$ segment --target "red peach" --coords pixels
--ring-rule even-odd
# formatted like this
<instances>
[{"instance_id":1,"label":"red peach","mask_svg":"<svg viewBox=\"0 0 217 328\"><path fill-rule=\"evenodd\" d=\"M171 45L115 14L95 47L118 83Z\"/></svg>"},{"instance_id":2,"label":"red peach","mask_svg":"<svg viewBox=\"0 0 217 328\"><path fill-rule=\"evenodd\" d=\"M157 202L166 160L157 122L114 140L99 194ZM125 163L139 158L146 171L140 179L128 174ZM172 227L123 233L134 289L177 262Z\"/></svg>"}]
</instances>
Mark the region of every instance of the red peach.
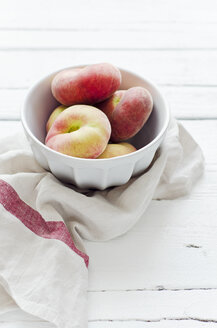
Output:
<instances>
[{"instance_id":1,"label":"red peach","mask_svg":"<svg viewBox=\"0 0 217 328\"><path fill-rule=\"evenodd\" d=\"M109 158L125 155L133 152L136 151L136 148L132 145L130 143L122 142L123 143L112 144L108 144L106 148L102 154L98 157L98 159Z\"/></svg>"},{"instance_id":2,"label":"red peach","mask_svg":"<svg viewBox=\"0 0 217 328\"><path fill-rule=\"evenodd\" d=\"M133 87L127 90L119 90L114 93L111 97L103 102L95 105L100 109L107 115L111 124L112 129L111 140L117 142L126 140L134 136L143 126L148 119L152 111L153 105L153 100L151 95L148 90L142 87Z\"/></svg>"},{"instance_id":3,"label":"red peach","mask_svg":"<svg viewBox=\"0 0 217 328\"><path fill-rule=\"evenodd\" d=\"M119 88L121 81L121 74L118 68L108 63L101 63L87 66L83 68L73 68L64 70L58 73L53 79L51 84L51 88L53 96L62 104L68 106L76 104L94 104L102 101L108 98Z\"/></svg>"},{"instance_id":4,"label":"red peach","mask_svg":"<svg viewBox=\"0 0 217 328\"><path fill-rule=\"evenodd\" d=\"M85 105L76 105L69 107L60 113L53 123L45 139L45 144L52 149L67 155L82 158L97 158L105 149L109 140L111 132L111 127L107 116L101 111L93 106Z\"/></svg>"}]
</instances>

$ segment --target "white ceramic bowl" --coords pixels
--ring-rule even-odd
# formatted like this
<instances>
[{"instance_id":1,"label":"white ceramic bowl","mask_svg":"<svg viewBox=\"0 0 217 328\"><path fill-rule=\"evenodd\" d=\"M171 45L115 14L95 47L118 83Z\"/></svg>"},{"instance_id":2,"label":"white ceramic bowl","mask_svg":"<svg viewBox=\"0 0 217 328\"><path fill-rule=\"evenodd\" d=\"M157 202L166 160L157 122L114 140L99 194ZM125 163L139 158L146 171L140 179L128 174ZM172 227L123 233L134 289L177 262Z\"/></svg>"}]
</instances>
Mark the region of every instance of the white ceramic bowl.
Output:
<instances>
[{"instance_id":1,"label":"white ceramic bowl","mask_svg":"<svg viewBox=\"0 0 217 328\"><path fill-rule=\"evenodd\" d=\"M36 159L43 168L50 171L59 179L65 182L73 184L80 188L94 188L102 190L108 187L121 185L127 182L131 177L141 173L149 166L157 150L165 136L168 126L170 114L168 105L164 97L158 87L147 79L141 77L123 69L120 69L122 76L122 83L119 89L127 89L134 86L141 86L147 88L153 96L154 106L152 113L147 122L136 136L129 140L138 150L133 153L118 157L106 159L86 159L73 157L59 153L47 147L44 143L46 132L45 128L49 115L58 104L52 95L51 90L51 80L57 72L55 72L37 82L28 92L23 106L21 112L21 119L26 135Z\"/></svg>"}]
</instances>

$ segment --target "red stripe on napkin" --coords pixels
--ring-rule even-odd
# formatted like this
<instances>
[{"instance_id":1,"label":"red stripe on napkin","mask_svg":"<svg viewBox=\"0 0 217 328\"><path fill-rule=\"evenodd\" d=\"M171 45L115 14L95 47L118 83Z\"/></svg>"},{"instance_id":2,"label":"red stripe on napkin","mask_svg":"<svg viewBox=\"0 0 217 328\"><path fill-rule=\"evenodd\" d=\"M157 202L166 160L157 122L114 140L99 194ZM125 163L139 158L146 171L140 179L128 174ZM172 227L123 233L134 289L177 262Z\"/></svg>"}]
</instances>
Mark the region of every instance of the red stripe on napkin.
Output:
<instances>
[{"instance_id":1,"label":"red stripe on napkin","mask_svg":"<svg viewBox=\"0 0 217 328\"><path fill-rule=\"evenodd\" d=\"M39 212L38 212L22 201L17 193L10 184L0 179L0 202L6 210L15 216L29 229L36 234L41 237L49 239L55 239L59 240L63 242L67 245L75 252L84 259L85 264L88 268L89 259L88 255L82 252L76 247L66 226L62 221L45 221Z\"/></svg>"}]
</instances>

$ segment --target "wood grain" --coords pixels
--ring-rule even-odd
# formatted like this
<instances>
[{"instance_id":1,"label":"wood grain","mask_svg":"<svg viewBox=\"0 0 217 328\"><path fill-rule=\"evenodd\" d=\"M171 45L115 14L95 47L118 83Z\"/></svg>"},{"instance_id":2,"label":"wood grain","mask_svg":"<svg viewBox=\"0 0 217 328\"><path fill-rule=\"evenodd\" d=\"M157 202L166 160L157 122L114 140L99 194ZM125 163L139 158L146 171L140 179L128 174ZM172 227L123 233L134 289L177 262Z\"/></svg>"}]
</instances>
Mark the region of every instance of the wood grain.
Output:
<instances>
[{"instance_id":1,"label":"wood grain","mask_svg":"<svg viewBox=\"0 0 217 328\"><path fill-rule=\"evenodd\" d=\"M217 327L217 324L211 321L201 321L188 319L170 320L163 319L162 321L153 322L147 321L137 321L133 319L129 321L122 320L124 321L106 320L101 320L88 323L88 328L144 328L144 324L146 328L202 328L213 328ZM48 323L42 322L1 322L1 328L54 328L54 326Z\"/></svg>"},{"instance_id":2,"label":"wood grain","mask_svg":"<svg viewBox=\"0 0 217 328\"><path fill-rule=\"evenodd\" d=\"M161 90L165 95L170 105L171 111L176 118L183 119L217 119L217 87L192 87L160 86ZM23 103L28 90L29 89L23 88L25 89L0 89L0 97L1 101L0 106L0 120L5 120L9 119L14 120L19 120L21 107Z\"/></svg>"},{"instance_id":3,"label":"wood grain","mask_svg":"<svg viewBox=\"0 0 217 328\"><path fill-rule=\"evenodd\" d=\"M129 28L130 30L135 26L140 28L150 22L155 23L167 23L167 22L195 24L196 23L205 24L216 23L215 0L207 0L206 2L199 0L190 4L188 0L182 0L181 2L168 0L160 1L154 0L136 0L132 1L128 0L111 0L103 3L99 0L80 0L79 3L74 0L47 0L46 2L39 0L31 3L27 0L21 0L18 2L15 0L8 0L1 3L0 20L0 27L3 28L51 29L85 29L89 30L95 28L102 28L121 27L125 29Z\"/></svg>"},{"instance_id":4,"label":"wood grain","mask_svg":"<svg viewBox=\"0 0 217 328\"><path fill-rule=\"evenodd\" d=\"M110 320L89 322L88 327L89 328L145 328L199 328L213 328L217 327L217 324L213 322L205 321L204 322L197 320L187 319L169 320L163 319L160 321L153 322L149 321L143 321L133 320L133 319L129 321L122 320L124 321L114 321ZM5 326L7 327L2 327L5 328L15 328L11 326ZM19 326L16 328L25 328L25 326L23 327L19 327ZM41 328L38 326L34 327L32 328Z\"/></svg>"},{"instance_id":5,"label":"wood grain","mask_svg":"<svg viewBox=\"0 0 217 328\"><path fill-rule=\"evenodd\" d=\"M217 51L143 51L134 50L130 51L124 50L84 50L57 50L45 51L38 48L36 51L26 50L13 50L0 52L0 69L1 73L0 88L26 88L31 86L35 81L56 70L71 66L103 62L110 62L117 66L127 69L140 75L151 79L156 83L166 86L209 86L217 86L217 77L216 70L212 68L216 66Z\"/></svg>"},{"instance_id":6,"label":"wood grain","mask_svg":"<svg viewBox=\"0 0 217 328\"><path fill-rule=\"evenodd\" d=\"M217 290L212 291L185 291L175 292L168 291L156 292L152 291L140 292L106 292L102 294L94 293L89 293L89 302L90 306L89 311L89 321L100 319L103 320L115 320L119 321L132 319L134 321L151 322L177 320L177 319L182 320L205 321L215 324L217 323L216 316L216 310ZM91 306L98 303L98 307ZM109 303L109 307L105 305Z\"/></svg>"},{"instance_id":7,"label":"wood grain","mask_svg":"<svg viewBox=\"0 0 217 328\"><path fill-rule=\"evenodd\" d=\"M199 23L191 24L173 22L157 23L150 23L138 26L124 28L119 25L117 27L113 24L100 26L100 24L94 28L90 29L85 29L53 30L19 30L15 29L11 30L0 30L0 50L18 49L29 49L36 50L41 49L45 50L66 49L109 49L122 50L127 49L131 51L136 49L139 50L175 50L179 51L188 50L197 50L217 49L217 23L203 24Z\"/></svg>"}]
</instances>

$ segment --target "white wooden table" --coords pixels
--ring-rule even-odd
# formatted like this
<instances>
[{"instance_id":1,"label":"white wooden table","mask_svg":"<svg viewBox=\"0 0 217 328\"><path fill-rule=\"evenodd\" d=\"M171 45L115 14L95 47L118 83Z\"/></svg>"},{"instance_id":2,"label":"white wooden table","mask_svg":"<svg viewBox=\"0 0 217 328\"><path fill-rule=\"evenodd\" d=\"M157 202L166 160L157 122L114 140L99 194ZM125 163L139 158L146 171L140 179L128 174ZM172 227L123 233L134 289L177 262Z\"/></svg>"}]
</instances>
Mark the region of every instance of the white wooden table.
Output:
<instances>
[{"instance_id":1,"label":"white wooden table","mask_svg":"<svg viewBox=\"0 0 217 328\"><path fill-rule=\"evenodd\" d=\"M89 328L132 328L217 327L217 4L216 0L124 0L78 0L36 0L0 0L0 137L11 134L21 129L19 110L28 87L37 79L57 69L67 66L88 63L109 62L148 77L158 83L170 102L173 115L180 120L202 147L206 160L206 172L189 196L171 201L153 201L145 214L134 228L127 234L110 242L100 243L85 242L86 248L91 260L89 270ZM0 319L0 328L47 327L51 326L30 318L24 320L18 313Z\"/></svg>"}]
</instances>

